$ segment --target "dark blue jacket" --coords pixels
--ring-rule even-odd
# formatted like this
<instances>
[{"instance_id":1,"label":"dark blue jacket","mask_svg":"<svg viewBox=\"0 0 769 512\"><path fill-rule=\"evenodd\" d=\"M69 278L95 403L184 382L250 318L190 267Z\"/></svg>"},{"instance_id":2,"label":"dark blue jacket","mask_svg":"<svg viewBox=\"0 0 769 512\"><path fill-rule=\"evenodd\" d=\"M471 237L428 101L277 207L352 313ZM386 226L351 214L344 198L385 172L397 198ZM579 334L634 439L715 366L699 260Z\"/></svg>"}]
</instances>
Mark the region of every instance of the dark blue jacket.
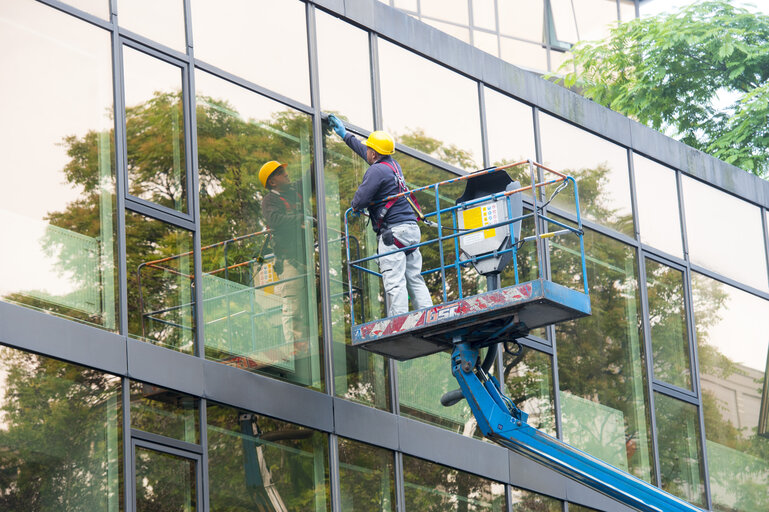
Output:
<instances>
[{"instance_id":1,"label":"dark blue jacket","mask_svg":"<svg viewBox=\"0 0 769 512\"><path fill-rule=\"evenodd\" d=\"M382 162L386 162L395 167L402 176L402 172L399 165L390 155L381 158L367 169L361 183L356 192L352 201L352 208L359 211L367 207L372 219L376 218L377 212L385 204L377 204L387 197L401 193L398 183L392 169ZM384 220L390 226L405 222L416 221L416 216L405 198L401 196L390 208ZM367 147L363 144L352 134L348 132L344 138L345 142L353 151L366 160Z\"/></svg>"}]
</instances>

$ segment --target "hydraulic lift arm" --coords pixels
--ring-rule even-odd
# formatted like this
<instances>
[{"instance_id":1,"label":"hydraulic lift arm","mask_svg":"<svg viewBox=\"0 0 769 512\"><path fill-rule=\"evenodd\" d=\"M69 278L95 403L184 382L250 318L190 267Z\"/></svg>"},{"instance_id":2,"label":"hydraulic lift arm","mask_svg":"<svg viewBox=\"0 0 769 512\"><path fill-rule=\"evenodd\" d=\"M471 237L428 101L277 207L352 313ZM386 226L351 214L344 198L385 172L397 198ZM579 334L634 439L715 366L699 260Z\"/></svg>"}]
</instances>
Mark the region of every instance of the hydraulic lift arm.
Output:
<instances>
[{"instance_id":1,"label":"hydraulic lift arm","mask_svg":"<svg viewBox=\"0 0 769 512\"><path fill-rule=\"evenodd\" d=\"M535 460L549 468L580 482L629 506L645 512L702 512L698 508L652 485L541 432L527 423L528 415L516 407L511 400L502 393L497 379L487 374L479 363L479 350L471 344L457 340L451 359L452 371L484 435L502 446L531 459Z\"/></svg>"}]
</instances>

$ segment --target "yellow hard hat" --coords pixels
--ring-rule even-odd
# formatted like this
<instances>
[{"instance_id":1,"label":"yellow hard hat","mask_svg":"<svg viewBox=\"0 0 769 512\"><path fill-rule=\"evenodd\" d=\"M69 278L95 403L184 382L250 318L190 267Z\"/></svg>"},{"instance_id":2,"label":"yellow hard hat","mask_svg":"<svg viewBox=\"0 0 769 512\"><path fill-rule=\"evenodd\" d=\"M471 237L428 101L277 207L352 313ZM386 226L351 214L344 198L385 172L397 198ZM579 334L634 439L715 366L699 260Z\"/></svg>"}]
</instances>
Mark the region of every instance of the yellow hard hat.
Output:
<instances>
[{"instance_id":1,"label":"yellow hard hat","mask_svg":"<svg viewBox=\"0 0 769 512\"><path fill-rule=\"evenodd\" d=\"M386 132L377 130L371 133L365 143L365 145L371 148L378 153L382 155L390 155L394 153L394 139Z\"/></svg>"},{"instance_id":2,"label":"yellow hard hat","mask_svg":"<svg viewBox=\"0 0 769 512\"><path fill-rule=\"evenodd\" d=\"M276 161L269 161L262 166L259 172L258 176L260 181L265 188L267 181L272 174L275 170L281 167L285 168L285 164L282 164Z\"/></svg>"}]
</instances>

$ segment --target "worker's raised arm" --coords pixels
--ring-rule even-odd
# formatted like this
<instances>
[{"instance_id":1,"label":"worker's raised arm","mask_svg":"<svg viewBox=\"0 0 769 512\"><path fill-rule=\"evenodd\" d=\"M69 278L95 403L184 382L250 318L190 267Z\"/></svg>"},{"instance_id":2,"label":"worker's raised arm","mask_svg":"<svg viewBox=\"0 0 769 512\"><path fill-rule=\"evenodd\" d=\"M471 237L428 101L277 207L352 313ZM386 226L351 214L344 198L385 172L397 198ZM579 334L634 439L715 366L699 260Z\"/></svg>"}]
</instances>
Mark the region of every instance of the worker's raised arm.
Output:
<instances>
[{"instance_id":1,"label":"worker's raised arm","mask_svg":"<svg viewBox=\"0 0 769 512\"><path fill-rule=\"evenodd\" d=\"M370 205L376 194L382 185L382 180L383 176L378 166L371 166L366 172L360 185L354 195L351 205L354 210L359 211ZM365 147L353 137L353 140L365 148Z\"/></svg>"},{"instance_id":2,"label":"worker's raised arm","mask_svg":"<svg viewBox=\"0 0 769 512\"><path fill-rule=\"evenodd\" d=\"M354 135L346 131L343 123L335 115L331 114L328 117L329 123L333 129L345 142L352 150L362 158L367 161L367 153L366 146L359 141Z\"/></svg>"}]
</instances>

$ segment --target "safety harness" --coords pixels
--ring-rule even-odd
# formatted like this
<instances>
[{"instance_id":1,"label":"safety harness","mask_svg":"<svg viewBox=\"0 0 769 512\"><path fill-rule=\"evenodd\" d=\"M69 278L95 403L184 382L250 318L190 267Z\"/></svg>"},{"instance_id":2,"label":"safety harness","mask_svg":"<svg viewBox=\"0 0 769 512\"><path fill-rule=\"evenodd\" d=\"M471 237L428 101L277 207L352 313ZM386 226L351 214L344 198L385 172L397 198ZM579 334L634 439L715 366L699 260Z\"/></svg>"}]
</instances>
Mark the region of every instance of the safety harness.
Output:
<instances>
[{"instance_id":1,"label":"safety harness","mask_svg":"<svg viewBox=\"0 0 769 512\"><path fill-rule=\"evenodd\" d=\"M375 232L381 235L386 245L394 245L400 249L407 247L393 235L392 230L388 228L384 221L390 209L400 197L393 197L381 208L377 212L377 216L372 222ZM408 193L402 196L409 204L420 221L424 221L425 219L417 199L413 193L409 190L404 181L401 173L389 162L380 161L392 170L399 188L399 193ZM415 251L416 247L403 251L407 256Z\"/></svg>"}]
</instances>

